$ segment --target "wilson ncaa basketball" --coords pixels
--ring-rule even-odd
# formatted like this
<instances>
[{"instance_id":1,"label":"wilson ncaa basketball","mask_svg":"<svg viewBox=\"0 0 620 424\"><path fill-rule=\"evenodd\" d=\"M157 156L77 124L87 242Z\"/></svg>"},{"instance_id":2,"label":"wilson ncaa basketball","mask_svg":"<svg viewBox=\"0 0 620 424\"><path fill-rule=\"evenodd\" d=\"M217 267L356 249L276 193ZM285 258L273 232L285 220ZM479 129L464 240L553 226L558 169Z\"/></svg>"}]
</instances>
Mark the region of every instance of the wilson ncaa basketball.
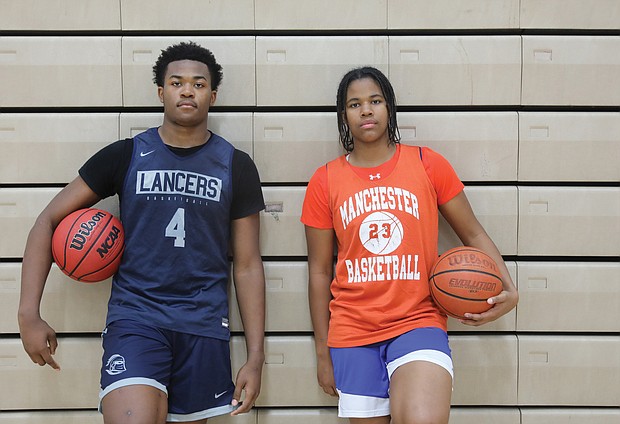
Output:
<instances>
[{"instance_id":1,"label":"wilson ncaa basketball","mask_svg":"<svg viewBox=\"0 0 620 424\"><path fill-rule=\"evenodd\" d=\"M464 313L483 313L493 306L487 303L487 299L499 294L503 289L500 271L495 261L484 252L476 248L465 246L451 249L441 255L432 268L429 280L431 296L439 308L448 315L455 318L464 319Z\"/></svg>"},{"instance_id":2,"label":"wilson ncaa basketball","mask_svg":"<svg viewBox=\"0 0 620 424\"><path fill-rule=\"evenodd\" d=\"M79 209L70 214L62 220L55 230L52 239L52 253L57 266L68 276L77 281L86 282L96 282L104 280L113 275L118 269L124 248L124 231L119 219L107 211L95 208Z\"/></svg>"}]
</instances>

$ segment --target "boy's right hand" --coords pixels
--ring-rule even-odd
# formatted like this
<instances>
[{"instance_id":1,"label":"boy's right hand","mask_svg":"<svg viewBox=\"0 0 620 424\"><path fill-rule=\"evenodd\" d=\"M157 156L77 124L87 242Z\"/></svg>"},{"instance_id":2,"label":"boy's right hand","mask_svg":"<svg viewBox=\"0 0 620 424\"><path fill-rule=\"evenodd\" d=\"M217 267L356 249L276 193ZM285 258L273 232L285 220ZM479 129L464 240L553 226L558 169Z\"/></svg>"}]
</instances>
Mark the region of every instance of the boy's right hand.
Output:
<instances>
[{"instance_id":1,"label":"boy's right hand","mask_svg":"<svg viewBox=\"0 0 620 424\"><path fill-rule=\"evenodd\" d=\"M56 352L58 344L55 331L41 318L20 320L20 334L23 346L29 356L33 362L41 366L48 365L57 370L60 370L60 366L56 362L53 357Z\"/></svg>"}]
</instances>

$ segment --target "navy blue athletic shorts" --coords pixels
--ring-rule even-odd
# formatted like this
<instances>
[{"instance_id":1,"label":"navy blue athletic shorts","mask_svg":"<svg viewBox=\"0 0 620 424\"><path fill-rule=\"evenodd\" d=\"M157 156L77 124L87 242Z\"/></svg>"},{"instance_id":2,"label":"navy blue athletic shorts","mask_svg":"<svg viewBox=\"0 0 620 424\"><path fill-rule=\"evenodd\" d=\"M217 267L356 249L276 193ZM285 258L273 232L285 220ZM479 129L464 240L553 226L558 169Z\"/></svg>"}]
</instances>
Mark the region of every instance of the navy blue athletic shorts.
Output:
<instances>
[{"instance_id":1,"label":"navy blue athletic shorts","mask_svg":"<svg viewBox=\"0 0 620 424\"><path fill-rule=\"evenodd\" d=\"M109 393L118 388L133 385L150 385L167 394L168 400L168 421L179 422L199 420L228 413L234 409L231 405L234 387L231 377L230 350L228 341L155 328L141 323L129 320L120 320L112 323L105 329L102 335L104 354L102 359L100 400Z\"/></svg>"}]
</instances>

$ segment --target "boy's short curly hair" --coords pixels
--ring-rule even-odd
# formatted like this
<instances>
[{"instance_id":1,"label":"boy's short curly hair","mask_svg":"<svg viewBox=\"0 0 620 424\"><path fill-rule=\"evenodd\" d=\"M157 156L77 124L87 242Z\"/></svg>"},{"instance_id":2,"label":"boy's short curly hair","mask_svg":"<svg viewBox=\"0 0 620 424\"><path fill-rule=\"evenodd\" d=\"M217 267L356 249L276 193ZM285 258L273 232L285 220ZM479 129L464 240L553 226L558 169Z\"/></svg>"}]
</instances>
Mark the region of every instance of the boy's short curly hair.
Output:
<instances>
[{"instance_id":1,"label":"boy's short curly hair","mask_svg":"<svg viewBox=\"0 0 620 424\"><path fill-rule=\"evenodd\" d=\"M176 61L187 60L197 61L206 64L209 70L212 90L217 90L222 80L223 76L222 67L217 62L213 53L209 50L199 45L192 41L187 42L182 42L178 44L172 45L161 51L160 55L153 67L154 83L159 87L163 87L165 75L169 63Z\"/></svg>"}]
</instances>

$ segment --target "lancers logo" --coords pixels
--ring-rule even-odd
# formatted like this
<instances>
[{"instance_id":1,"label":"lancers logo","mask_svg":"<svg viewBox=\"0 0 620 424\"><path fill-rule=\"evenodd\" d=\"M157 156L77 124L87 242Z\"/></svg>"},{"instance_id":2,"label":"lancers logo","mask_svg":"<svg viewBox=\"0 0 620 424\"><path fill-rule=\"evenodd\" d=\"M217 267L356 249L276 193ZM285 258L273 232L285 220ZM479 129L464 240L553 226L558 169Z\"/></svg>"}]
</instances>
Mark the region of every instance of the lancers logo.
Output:
<instances>
[{"instance_id":1,"label":"lancers logo","mask_svg":"<svg viewBox=\"0 0 620 424\"><path fill-rule=\"evenodd\" d=\"M148 171L138 171L136 183L136 194L173 195L182 195L214 201L219 201L222 188L222 180L211 176L184 171L176 170L150 170Z\"/></svg>"},{"instance_id":2,"label":"lancers logo","mask_svg":"<svg viewBox=\"0 0 620 424\"><path fill-rule=\"evenodd\" d=\"M118 354L113 354L108 360L106 364L106 372L110 375L117 375L127 370L124 357Z\"/></svg>"}]
</instances>

